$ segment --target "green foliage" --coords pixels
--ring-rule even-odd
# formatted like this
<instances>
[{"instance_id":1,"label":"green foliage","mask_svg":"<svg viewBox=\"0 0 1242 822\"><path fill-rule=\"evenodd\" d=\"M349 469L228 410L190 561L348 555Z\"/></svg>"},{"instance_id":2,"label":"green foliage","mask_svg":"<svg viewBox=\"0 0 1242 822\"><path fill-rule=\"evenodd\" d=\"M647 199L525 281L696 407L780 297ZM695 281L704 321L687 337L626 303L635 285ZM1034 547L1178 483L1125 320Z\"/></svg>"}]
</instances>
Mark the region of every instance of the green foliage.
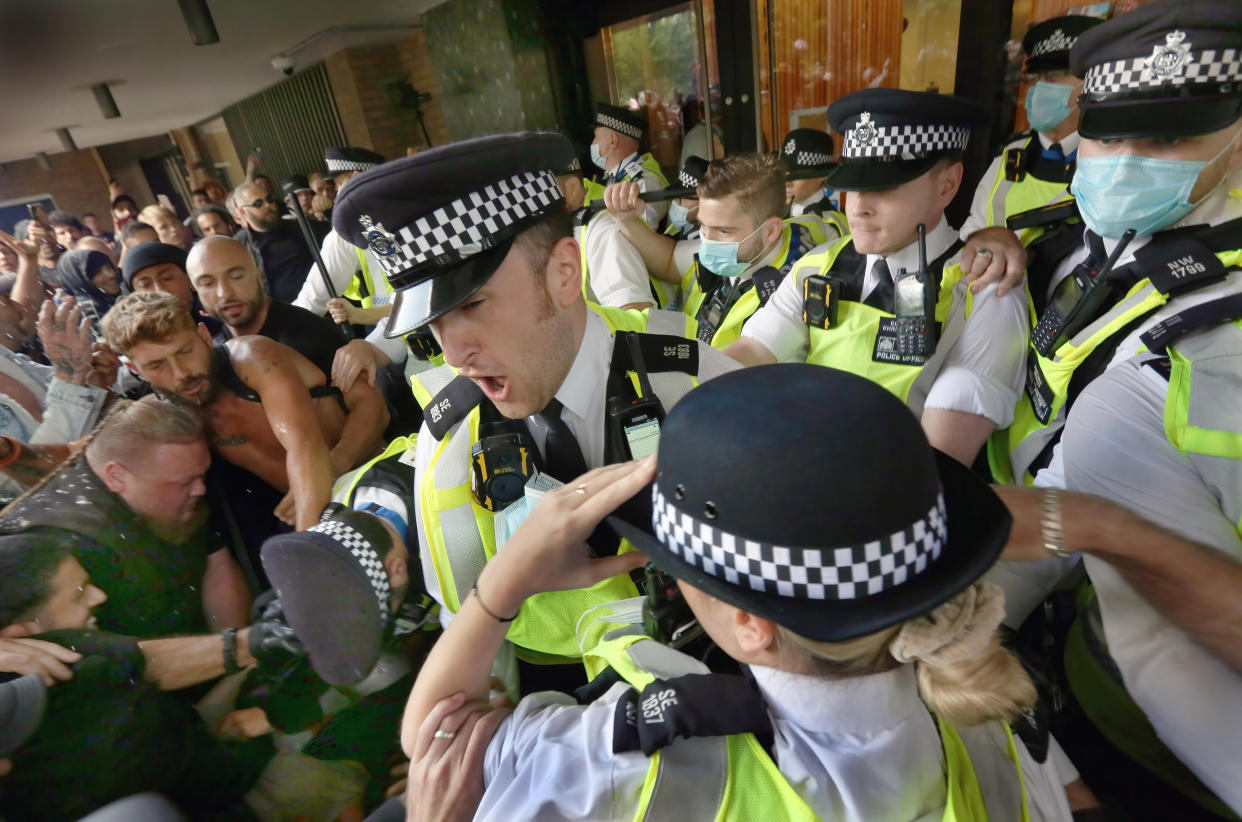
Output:
<instances>
[{"instance_id":1,"label":"green foliage","mask_svg":"<svg viewBox=\"0 0 1242 822\"><path fill-rule=\"evenodd\" d=\"M612 31L613 61L617 81L619 102L623 105L643 91L655 91L661 102L667 104L674 100L677 93L687 96L696 91L695 73L699 62L696 54L697 34L692 11L686 10L631 27Z\"/></svg>"}]
</instances>

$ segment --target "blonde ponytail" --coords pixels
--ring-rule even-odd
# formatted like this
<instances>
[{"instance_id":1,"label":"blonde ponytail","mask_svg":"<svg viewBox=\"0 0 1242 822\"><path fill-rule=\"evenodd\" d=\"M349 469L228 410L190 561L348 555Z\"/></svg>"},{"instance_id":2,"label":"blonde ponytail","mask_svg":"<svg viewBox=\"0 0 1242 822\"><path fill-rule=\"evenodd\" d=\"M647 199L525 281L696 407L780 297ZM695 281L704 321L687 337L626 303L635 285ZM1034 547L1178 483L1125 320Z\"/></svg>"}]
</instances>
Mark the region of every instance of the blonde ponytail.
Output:
<instances>
[{"instance_id":1,"label":"blonde ponytail","mask_svg":"<svg viewBox=\"0 0 1242 822\"><path fill-rule=\"evenodd\" d=\"M778 626L778 644L782 669L839 679L888 671L903 663L915 663L920 696L930 709L955 725L968 726L995 720L1009 721L1038 698L1033 684L1018 660L1000 645L997 629L1004 614L1004 592L995 585L977 583L925 615L871 635L837 643L810 640ZM791 660L787 651L793 651L797 658Z\"/></svg>"},{"instance_id":2,"label":"blonde ponytail","mask_svg":"<svg viewBox=\"0 0 1242 822\"><path fill-rule=\"evenodd\" d=\"M976 725L992 720L1011 720L1036 702L1037 694L1034 686L1018 659L1000 645L997 629L1004 614L1004 593L997 585L976 583L954 598L924 616L905 623L890 644L889 651L898 662L915 662L921 698L935 713L958 725Z\"/></svg>"}]
</instances>

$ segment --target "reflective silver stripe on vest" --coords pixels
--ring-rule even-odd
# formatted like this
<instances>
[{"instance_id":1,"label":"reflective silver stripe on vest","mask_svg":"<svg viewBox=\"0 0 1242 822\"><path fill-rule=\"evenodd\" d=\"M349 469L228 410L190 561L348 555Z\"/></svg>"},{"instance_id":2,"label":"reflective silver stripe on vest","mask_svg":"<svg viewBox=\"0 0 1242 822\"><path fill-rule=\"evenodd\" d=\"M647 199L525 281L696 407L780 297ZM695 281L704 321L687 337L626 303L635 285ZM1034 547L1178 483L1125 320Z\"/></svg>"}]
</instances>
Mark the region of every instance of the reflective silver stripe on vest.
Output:
<instances>
[{"instance_id":1,"label":"reflective silver stripe on vest","mask_svg":"<svg viewBox=\"0 0 1242 822\"><path fill-rule=\"evenodd\" d=\"M660 750L656 763L657 770L654 787L643 817L644 822L685 822L714 819L721 807L728 778L728 747L727 736L681 739ZM710 674L709 669L698 661L651 640L642 640L626 649L635 666L657 678L664 679L690 674Z\"/></svg>"},{"instance_id":2,"label":"reflective silver stripe on vest","mask_svg":"<svg viewBox=\"0 0 1242 822\"><path fill-rule=\"evenodd\" d=\"M1235 323L1227 323L1191 335L1174 343L1173 347L1181 356L1190 361L1192 372L1186 422L1191 425L1242 437L1242 417L1239 413L1236 389L1242 382L1242 330ZM1219 499L1223 512L1237 530L1242 519L1242 460L1192 452L1183 452Z\"/></svg>"},{"instance_id":3,"label":"reflective silver stripe on vest","mask_svg":"<svg viewBox=\"0 0 1242 822\"><path fill-rule=\"evenodd\" d=\"M1015 483L1024 484L1027 472L1032 463L1057 436L1065 424L1066 415L1064 405L1044 428L1035 431L1030 434L1011 451L1010 461ZM1070 344L1080 346L1122 314L1148 298L1156 289L1148 282L1144 287L1130 297L1117 304L1102 317L1080 332L1071 339ZM1023 392L1020 402L1029 402L1028 396Z\"/></svg>"}]
</instances>

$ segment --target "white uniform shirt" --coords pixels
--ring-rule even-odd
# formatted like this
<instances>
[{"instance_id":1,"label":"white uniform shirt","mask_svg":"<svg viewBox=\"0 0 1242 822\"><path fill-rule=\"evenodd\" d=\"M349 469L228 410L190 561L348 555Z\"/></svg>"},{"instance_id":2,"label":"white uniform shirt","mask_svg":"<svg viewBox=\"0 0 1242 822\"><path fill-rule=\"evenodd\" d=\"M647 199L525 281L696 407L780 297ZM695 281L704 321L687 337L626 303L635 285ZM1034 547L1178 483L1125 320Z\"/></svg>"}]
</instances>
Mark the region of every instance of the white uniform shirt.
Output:
<instances>
[{"instance_id":1,"label":"white uniform shirt","mask_svg":"<svg viewBox=\"0 0 1242 822\"><path fill-rule=\"evenodd\" d=\"M588 271L589 287L597 303L618 308L635 303L654 303L647 269L639 252L621 231L620 227L607 211L595 214L584 228L581 241L584 245Z\"/></svg>"},{"instance_id":2,"label":"white uniform shirt","mask_svg":"<svg viewBox=\"0 0 1242 822\"><path fill-rule=\"evenodd\" d=\"M340 296L348 287L355 274L360 270L357 248L332 229L324 239L320 251L320 255L328 272L336 295ZM312 265L302 288L292 304L322 316L327 313L327 303L332 298L316 265ZM370 250L366 248L363 252L367 259L368 268L378 293L373 295L375 305L381 305L390 302L393 296L384 289L385 272Z\"/></svg>"},{"instance_id":3,"label":"white uniform shirt","mask_svg":"<svg viewBox=\"0 0 1242 822\"><path fill-rule=\"evenodd\" d=\"M1118 365L1091 383L1078 399L1064 432L1066 488L1110 499L1188 539L1242 560L1242 538L1223 513L1214 490L1166 437L1163 417L1169 382L1142 363L1153 358L1145 354ZM1168 621L1107 562L1084 554L1085 565L1096 588L1107 643L1131 696L1147 715L1161 740L1211 789L1236 812L1242 813L1242 710L1242 678ZM1206 389L1237 395L1239 386L1223 382Z\"/></svg>"},{"instance_id":4,"label":"white uniform shirt","mask_svg":"<svg viewBox=\"0 0 1242 822\"><path fill-rule=\"evenodd\" d=\"M577 439L588 469L599 467L604 464L607 385L614 339L605 321L593 311L588 310L586 328L575 359L555 398L561 402L563 408L561 416ZM421 507L416 507L420 556L428 593L443 606L444 602L426 536ZM704 381L741 367L737 362L704 344L698 343L699 368L698 379ZM429 468L435 447L418 447L415 463L415 488L419 488L424 474ZM530 433L538 449L543 452L547 429L542 419L532 415L526 419ZM419 432L419 444L435 442L425 422ZM442 624L447 626L453 615L446 606L440 610Z\"/></svg>"},{"instance_id":5,"label":"white uniform shirt","mask_svg":"<svg viewBox=\"0 0 1242 822\"><path fill-rule=\"evenodd\" d=\"M825 200L829 200L827 207L832 210L836 210L836 204L830 200L828 193L822 186L809 197L802 201L793 203L790 208L790 217L797 217L803 215L808 207Z\"/></svg>"},{"instance_id":6,"label":"white uniform shirt","mask_svg":"<svg viewBox=\"0 0 1242 822\"><path fill-rule=\"evenodd\" d=\"M620 178L632 179L640 172L644 172L636 181L643 193L662 190L664 186L661 181L646 172L639 162L641 156L636 152L626 158L616 166L605 171L610 181ZM663 202L648 203L644 211L643 219L652 230L657 230L668 209L668 201Z\"/></svg>"},{"instance_id":7,"label":"white uniform shirt","mask_svg":"<svg viewBox=\"0 0 1242 822\"><path fill-rule=\"evenodd\" d=\"M774 758L793 788L821 819L866 822L877 820L940 822L947 797L943 749L935 722L918 696L912 665L888 672L836 682L755 666L754 671L775 732ZM527 696L500 726L483 762L485 792L475 820L632 820L650 761L641 752L611 753L614 706L628 688L621 682L592 704L580 707L567 695L548 692ZM1005 754L1006 737L997 723L959 730L970 754L991 819L1017 820L1020 797L1012 761ZM1043 766L1033 762L1019 741L1017 747L1033 822L1071 819L1062 786L1077 775L1059 775L1052 756Z\"/></svg>"},{"instance_id":8,"label":"white uniform shirt","mask_svg":"<svg viewBox=\"0 0 1242 822\"><path fill-rule=\"evenodd\" d=\"M998 178L1002 173L1001 165L1004 158L1004 150L990 164L980 181L973 196L970 212L960 231L960 237L964 240L977 231L988 226L988 219L992 196L992 188ZM1076 131L1058 141L1063 154L1067 157L1078 150L1081 140L1080 134ZM1037 138L1042 149L1049 149L1055 142L1042 133L1038 133Z\"/></svg>"},{"instance_id":9,"label":"white uniform shirt","mask_svg":"<svg viewBox=\"0 0 1242 822\"><path fill-rule=\"evenodd\" d=\"M1002 428L1012 423L1014 408L1023 388L1025 355L1028 336L1027 302L1025 294L1018 289L999 299L995 295L995 287L990 285L973 297L973 311L966 321L960 339L948 353L923 407L944 409L984 416ZM805 362L809 349L809 330L802 317L803 299L794 277L786 277L766 305L758 310L745 324L742 334L763 344L781 362ZM943 218L925 237L929 262L942 255L958 238ZM902 268L911 273L918 268L917 242L885 258L894 280ZM861 294L865 298L877 285L880 279L874 268L880 255L866 255L866 272Z\"/></svg>"},{"instance_id":10,"label":"white uniform shirt","mask_svg":"<svg viewBox=\"0 0 1242 822\"><path fill-rule=\"evenodd\" d=\"M1128 359L1137 353L1142 345L1140 337L1154 325L1195 305L1215 300L1231 294L1242 293L1242 273L1234 271L1223 281L1174 298L1166 305L1147 316L1118 346L1109 365L1110 368ZM1193 211L1173 227L1180 227L1202 224L1217 225L1242 216L1242 197L1229 194L1242 187L1242 169L1237 169ZM1057 443L1048 466L1035 476L1035 486L1064 488L1063 443ZM1050 283L1046 297L1051 298L1056 286L1081 262L1087 258L1088 251L1085 240L1083 246L1065 258L1058 266ZM1133 261L1135 254L1151 240L1149 235L1135 238L1123 252L1115 266L1120 267ZM1111 254L1119 240L1102 237L1105 253Z\"/></svg>"}]
</instances>

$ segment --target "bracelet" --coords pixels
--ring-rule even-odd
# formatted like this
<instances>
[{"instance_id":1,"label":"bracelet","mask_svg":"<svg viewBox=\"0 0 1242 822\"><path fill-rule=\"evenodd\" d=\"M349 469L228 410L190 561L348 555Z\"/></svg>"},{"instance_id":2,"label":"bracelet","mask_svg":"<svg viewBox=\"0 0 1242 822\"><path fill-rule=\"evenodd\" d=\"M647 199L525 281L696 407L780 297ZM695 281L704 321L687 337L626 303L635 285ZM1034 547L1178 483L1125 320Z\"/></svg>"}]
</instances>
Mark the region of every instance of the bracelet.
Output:
<instances>
[{"instance_id":1,"label":"bracelet","mask_svg":"<svg viewBox=\"0 0 1242 822\"><path fill-rule=\"evenodd\" d=\"M1047 488L1042 491L1043 511L1041 519L1041 527L1045 550L1059 558L1068 558L1073 555L1064 549L1064 535L1059 494L1058 489Z\"/></svg>"},{"instance_id":2,"label":"bracelet","mask_svg":"<svg viewBox=\"0 0 1242 822\"><path fill-rule=\"evenodd\" d=\"M223 640L223 663L226 674L233 674L242 670L237 659L236 638L237 632L237 628L226 628L221 631L221 635Z\"/></svg>"},{"instance_id":3,"label":"bracelet","mask_svg":"<svg viewBox=\"0 0 1242 822\"><path fill-rule=\"evenodd\" d=\"M8 467L19 459L22 450L20 442L10 437L4 436L1 438L8 442L10 449L9 454L0 460L0 468Z\"/></svg>"},{"instance_id":4,"label":"bracelet","mask_svg":"<svg viewBox=\"0 0 1242 822\"><path fill-rule=\"evenodd\" d=\"M516 612L513 616L507 618L500 616L487 607L482 600L476 583L472 588L471 593L484 611L489 616L501 623L508 623L514 621L518 615Z\"/></svg>"}]
</instances>

